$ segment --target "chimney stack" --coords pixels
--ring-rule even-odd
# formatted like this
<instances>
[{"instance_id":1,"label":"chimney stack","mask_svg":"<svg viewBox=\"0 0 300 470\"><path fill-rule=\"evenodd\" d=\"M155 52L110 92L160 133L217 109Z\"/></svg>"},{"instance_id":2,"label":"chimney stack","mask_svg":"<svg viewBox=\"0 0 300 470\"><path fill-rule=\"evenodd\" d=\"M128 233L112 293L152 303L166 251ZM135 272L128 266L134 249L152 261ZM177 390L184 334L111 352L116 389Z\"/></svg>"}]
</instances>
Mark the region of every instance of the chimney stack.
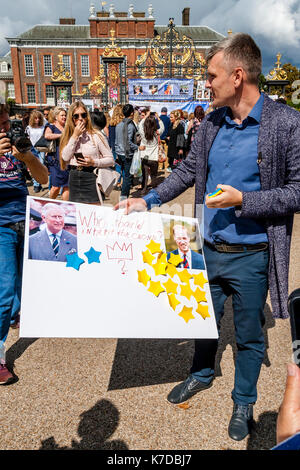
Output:
<instances>
[{"instance_id":1,"label":"chimney stack","mask_svg":"<svg viewBox=\"0 0 300 470\"><path fill-rule=\"evenodd\" d=\"M59 20L59 24L62 25L75 25L76 20L74 19L76 18L60 18Z\"/></svg>"},{"instance_id":2,"label":"chimney stack","mask_svg":"<svg viewBox=\"0 0 300 470\"><path fill-rule=\"evenodd\" d=\"M189 7L185 7L182 12L182 25L185 26L189 26L190 22L190 9Z\"/></svg>"}]
</instances>

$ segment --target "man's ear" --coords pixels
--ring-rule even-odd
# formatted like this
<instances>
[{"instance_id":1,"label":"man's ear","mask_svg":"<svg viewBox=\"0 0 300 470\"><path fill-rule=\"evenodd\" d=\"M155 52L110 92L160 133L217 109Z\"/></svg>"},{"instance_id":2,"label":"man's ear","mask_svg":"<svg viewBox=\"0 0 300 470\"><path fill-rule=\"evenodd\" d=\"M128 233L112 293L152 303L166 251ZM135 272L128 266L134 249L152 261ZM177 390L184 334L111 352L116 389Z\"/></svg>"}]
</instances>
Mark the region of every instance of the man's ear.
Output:
<instances>
[{"instance_id":1,"label":"man's ear","mask_svg":"<svg viewBox=\"0 0 300 470\"><path fill-rule=\"evenodd\" d=\"M242 82L245 78L245 72L243 68L241 67L236 67L233 73L234 75L234 84L235 88L238 88L241 84Z\"/></svg>"}]
</instances>

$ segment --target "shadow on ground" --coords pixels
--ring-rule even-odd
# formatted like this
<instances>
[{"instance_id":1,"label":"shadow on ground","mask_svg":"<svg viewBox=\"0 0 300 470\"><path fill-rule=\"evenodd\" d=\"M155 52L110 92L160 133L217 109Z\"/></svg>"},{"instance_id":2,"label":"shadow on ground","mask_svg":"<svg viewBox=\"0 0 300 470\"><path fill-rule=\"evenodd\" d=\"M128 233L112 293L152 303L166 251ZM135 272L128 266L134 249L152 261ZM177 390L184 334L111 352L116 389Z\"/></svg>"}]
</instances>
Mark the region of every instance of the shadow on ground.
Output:
<instances>
[{"instance_id":1,"label":"shadow on ground","mask_svg":"<svg viewBox=\"0 0 300 470\"><path fill-rule=\"evenodd\" d=\"M128 448L124 441L120 440L109 440L110 436L114 433L118 426L119 420L119 413L117 409L110 401L104 399L99 401L90 409L84 412L80 415L81 419L78 428L78 435L81 440L76 440L72 439L71 446L64 446L60 447L56 442L53 436L42 441L39 450L124 450L128 450Z\"/></svg>"},{"instance_id":2,"label":"shadow on ground","mask_svg":"<svg viewBox=\"0 0 300 470\"><path fill-rule=\"evenodd\" d=\"M146 339L119 339L117 345L109 383L108 390L124 389L133 387L154 385L158 384L178 382L184 380L189 373L192 361L194 346L194 340ZM231 301L228 301L225 306L225 314L222 320L218 351L216 356L215 373L216 376L222 376L221 364L222 356L228 345L232 348L234 360L236 355L236 349ZM270 367L270 362L268 356L268 329L275 327L275 322L268 306L266 304L265 311L266 322L264 328L266 351L264 361L265 366Z\"/></svg>"}]
</instances>

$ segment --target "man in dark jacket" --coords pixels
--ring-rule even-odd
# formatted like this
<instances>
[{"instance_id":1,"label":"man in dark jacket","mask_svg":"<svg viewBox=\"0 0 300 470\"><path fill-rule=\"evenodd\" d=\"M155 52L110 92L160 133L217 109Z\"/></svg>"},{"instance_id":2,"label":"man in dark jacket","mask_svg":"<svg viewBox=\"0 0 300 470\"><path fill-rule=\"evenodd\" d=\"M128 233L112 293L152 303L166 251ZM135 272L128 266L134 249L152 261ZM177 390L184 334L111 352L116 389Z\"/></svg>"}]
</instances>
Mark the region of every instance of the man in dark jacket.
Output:
<instances>
[{"instance_id":1,"label":"man in dark jacket","mask_svg":"<svg viewBox=\"0 0 300 470\"><path fill-rule=\"evenodd\" d=\"M275 102L258 90L258 78L261 72L261 52L251 37L245 34L238 33L224 39L212 47L207 55L208 73L206 88L210 89L216 110L208 115L201 123L187 159L159 186L142 199L125 201L121 204L129 212L134 209L139 210L171 200L195 184L195 212L199 217L204 202L204 252L216 319L219 328L224 311L225 300L232 294L237 350L234 387L232 394L234 405L228 431L231 439L242 440L249 434L253 420L253 405L257 399L257 385L265 349L263 329L265 301L269 287L274 317L287 318L289 254L293 221L293 213L300 210L300 113L287 106ZM190 375L170 392L168 399L170 403L181 403L212 385L217 344L216 340L196 340L194 357ZM215 197L208 196L217 187L222 189L221 194Z\"/></svg>"},{"instance_id":2,"label":"man in dark jacket","mask_svg":"<svg viewBox=\"0 0 300 470\"><path fill-rule=\"evenodd\" d=\"M121 167L121 174L123 174L123 179L120 199L129 198L130 189L132 184L132 176L130 173L130 169L134 152L139 149L136 138L137 128L133 121L134 109L130 103L123 106L123 113L125 117L121 123L116 126L115 151L117 156L117 163L119 163Z\"/></svg>"}]
</instances>

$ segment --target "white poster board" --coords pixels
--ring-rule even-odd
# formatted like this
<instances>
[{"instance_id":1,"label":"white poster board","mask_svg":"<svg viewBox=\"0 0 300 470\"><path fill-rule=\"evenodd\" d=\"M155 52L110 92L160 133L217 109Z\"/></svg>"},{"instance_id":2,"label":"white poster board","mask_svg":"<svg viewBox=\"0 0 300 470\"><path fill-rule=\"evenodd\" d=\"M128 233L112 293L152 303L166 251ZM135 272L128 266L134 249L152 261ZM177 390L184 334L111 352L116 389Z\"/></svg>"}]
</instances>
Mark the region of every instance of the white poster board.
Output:
<instances>
[{"instance_id":1,"label":"white poster board","mask_svg":"<svg viewBox=\"0 0 300 470\"><path fill-rule=\"evenodd\" d=\"M24 255L20 337L150 338L218 338L215 319L203 256L198 251L201 245L198 223L196 219L178 217L155 213L133 213L128 216L109 207L65 202L39 198L28 197ZM183 233L188 235L190 247L189 267L183 267L183 258L176 252L180 229L183 224ZM58 255L52 248L50 231L57 221L57 239L61 234ZM176 229L177 243L174 238L173 229L176 224ZM63 224L58 220L63 213Z\"/></svg>"}]
</instances>

